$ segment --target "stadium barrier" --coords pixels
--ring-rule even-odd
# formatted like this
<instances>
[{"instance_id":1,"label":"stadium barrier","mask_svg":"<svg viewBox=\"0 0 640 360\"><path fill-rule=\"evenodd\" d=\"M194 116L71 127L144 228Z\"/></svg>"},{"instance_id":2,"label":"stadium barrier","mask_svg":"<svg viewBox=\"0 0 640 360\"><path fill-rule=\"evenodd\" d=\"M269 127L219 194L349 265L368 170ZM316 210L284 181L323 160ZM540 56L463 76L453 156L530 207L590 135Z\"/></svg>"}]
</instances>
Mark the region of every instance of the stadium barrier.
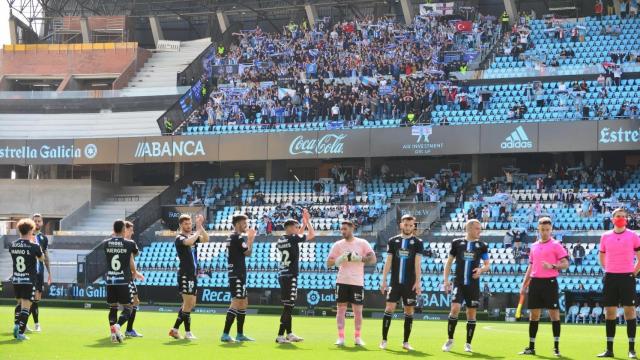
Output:
<instances>
[{"instance_id":1,"label":"stadium barrier","mask_svg":"<svg viewBox=\"0 0 640 360\"><path fill-rule=\"evenodd\" d=\"M538 152L640 150L640 128L637 120L620 120L528 123L452 126L415 126L411 127L313 131L292 131L265 133L254 133L202 136L161 136L153 137L19 140L13 139L0 140L0 164L30 165L35 164L90 164L149 163L276 160L339 158L481 154L530 153Z\"/></svg>"},{"instance_id":2,"label":"stadium barrier","mask_svg":"<svg viewBox=\"0 0 640 360\"><path fill-rule=\"evenodd\" d=\"M88 284L54 283L50 285L44 284L43 299L66 300L83 300L87 301L106 300L106 284ZM335 290L298 289L296 306L300 308L328 308L335 307ZM138 293L142 303L180 303L181 299L177 286L151 286L137 285ZM231 298L228 288L198 287L197 303L203 305L228 305ZM277 306L281 305L279 288L269 289L250 289L247 292L250 304ZM438 310L446 310L450 308L451 296L439 291L422 292L420 304L423 309ZM492 294L490 301L490 308L503 308L517 303L517 294ZM366 308L384 308L387 299L378 291L365 291L364 303ZM13 287L10 282L4 282L0 294L0 298L13 298Z\"/></svg>"}]
</instances>

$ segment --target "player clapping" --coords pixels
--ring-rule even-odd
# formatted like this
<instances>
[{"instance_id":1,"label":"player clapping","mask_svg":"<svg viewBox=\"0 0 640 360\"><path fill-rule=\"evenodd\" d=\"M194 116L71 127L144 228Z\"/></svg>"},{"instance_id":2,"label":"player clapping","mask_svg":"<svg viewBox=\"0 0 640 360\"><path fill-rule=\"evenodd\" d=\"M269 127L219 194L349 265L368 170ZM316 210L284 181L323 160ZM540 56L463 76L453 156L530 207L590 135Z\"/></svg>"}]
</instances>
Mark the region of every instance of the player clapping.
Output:
<instances>
[{"instance_id":1,"label":"player clapping","mask_svg":"<svg viewBox=\"0 0 640 360\"><path fill-rule=\"evenodd\" d=\"M188 214L184 214L179 217L179 226L180 233L176 236L175 245L179 260L178 281L179 292L181 293L183 301L176 320L172 329L170 329L169 335L177 340L181 338L178 329L184 322L185 330L185 339L192 340L197 339L191 332L191 310L195 307L197 298L197 278L198 264L197 251L198 243L205 243L209 241L209 236L203 226L205 218L201 215L196 216L196 231L193 233L192 220Z\"/></svg>"},{"instance_id":2,"label":"player clapping","mask_svg":"<svg viewBox=\"0 0 640 360\"><path fill-rule=\"evenodd\" d=\"M276 342L280 344L303 341L303 338L296 336L292 331L292 315L297 297L297 279L299 271L299 261L300 253L299 244L304 242L313 240L315 236L314 230L310 222L310 216L308 211L304 208L301 226L297 220L291 219L284 222L285 233L277 242L276 246L280 254L279 281L281 292L281 299L283 306L283 311L280 320L280 325ZM307 235L304 234L305 230L309 231ZM287 335L285 338L285 331Z\"/></svg>"},{"instance_id":3,"label":"player clapping","mask_svg":"<svg viewBox=\"0 0 640 360\"><path fill-rule=\"evenodd\" d=\"M237 215L232 218L232 223L234 230L232 234L227 238L226 242L228 261L227 265L228 269L229 288L232 298L230 306L227 312L223 333L221 337L221 342L239 342L252 341L254 340L244 334L244 324L248 303L246 287L247 272L245 259L252 254L253 243L256 235L256 230L248 227L248 217L245 215ZM237 332L235 340L229 335L232 324L237 319Z\"/></svg>"}]
</instances>

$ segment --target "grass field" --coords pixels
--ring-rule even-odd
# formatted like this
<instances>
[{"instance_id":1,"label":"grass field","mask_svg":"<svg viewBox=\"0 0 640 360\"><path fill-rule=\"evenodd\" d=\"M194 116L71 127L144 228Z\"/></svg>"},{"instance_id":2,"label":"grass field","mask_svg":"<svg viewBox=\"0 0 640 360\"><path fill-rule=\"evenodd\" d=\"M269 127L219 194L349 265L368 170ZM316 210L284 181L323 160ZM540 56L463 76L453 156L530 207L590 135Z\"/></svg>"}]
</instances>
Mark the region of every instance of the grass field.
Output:
<instances>
[{"instance_id":1,"label":"grass field","mask_svg":"<svg viewBox=\"0 0 640 360\"><path fill-rule=\"evenodd\" d=\"M45 301L40 311L40 321L44 332L27 334L31 339L20 343L12 338L13 307L0 306L0 317L6 325L0 329L0 359L139 359L243 359L260 360L301 359L375 359L425 357L435 359L469 358L490 359L516 359L521 357L516 354L528 344L528 328L526 323L515 324L479 322L473 343L474 353L470 355L462 351L465 333L465 321L460 321L457 328L456 343L452 353L443 353L440 348L446 337L446 323L442 321L414 321L411 342L416 351L409 353L401 350L403 320L399 319L393 321L390 332L388 351L379 350L381 319L364 319L363 338L368 344L363 348L354 348L352 338L353 320L347 319L347 346L341 349L332 345L335 340L335 320L329 317L321 318L294 317L293 329L296 334L305 337L305 342L292 345L278 345L274 343L279 320L277 316L246 315L245 333L255 338L257 342L240 344L223 344L218 341L224 322L224 315L192 314L192 332L200 338L194 341L174 340L168 337L167 333L175 318L175 313L138 312L135 328L144 334L144 338L127 339L123 344L112 344L108 335L107 310L90 310L55 308L47 308ZM561 352L566 359L590 359L604 349L604 326L574 325L562 326ZM537 350L539 358L553 359L550 324L542 323L538 335ZM626 331L624 327L618 326L615 351L618 358L627 358ZM235 335L235 326L231 335Z\"/></svg>"}]
</instances>

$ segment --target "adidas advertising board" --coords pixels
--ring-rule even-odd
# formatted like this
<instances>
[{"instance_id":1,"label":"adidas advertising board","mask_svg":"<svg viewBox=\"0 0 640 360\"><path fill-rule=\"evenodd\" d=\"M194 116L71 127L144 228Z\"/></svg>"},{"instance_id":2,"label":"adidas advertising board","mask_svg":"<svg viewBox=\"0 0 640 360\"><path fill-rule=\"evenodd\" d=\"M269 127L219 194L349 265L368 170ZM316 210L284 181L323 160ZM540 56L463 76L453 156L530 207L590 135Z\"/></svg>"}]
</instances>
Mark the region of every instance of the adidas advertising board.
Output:
<instances>
[{"instance_id":1,"label":"adidas advertising board","mask_svg":"<svg viewBox=\"0 0 640 360\"><path fill-rule=\"evenodd\" d=\"M524 130L522 126L518 126L515 130L510 133L500 145L501 149L533 149L533 144Z\"/></svg>"},{"instance_id":2,"label":"adidas advertising board","mask_svg":"<svg viewBox=\"0 0 640 360\"><path fill-rule=\"evenodd\" d=\"M538 123L515 123L513 124L487 125L481 126L481 153L536 152L538 149Z\"/></svg>"}]
</instances>

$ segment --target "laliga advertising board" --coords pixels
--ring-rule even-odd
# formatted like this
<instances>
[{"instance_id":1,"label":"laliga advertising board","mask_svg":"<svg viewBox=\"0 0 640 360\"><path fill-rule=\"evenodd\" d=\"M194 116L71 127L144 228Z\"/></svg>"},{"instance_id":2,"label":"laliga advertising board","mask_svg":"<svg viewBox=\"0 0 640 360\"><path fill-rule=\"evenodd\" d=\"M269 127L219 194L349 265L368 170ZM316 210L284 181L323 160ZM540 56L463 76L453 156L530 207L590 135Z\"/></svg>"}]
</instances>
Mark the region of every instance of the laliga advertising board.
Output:
<instances>
[{"instance_id":1,"label":"laliga advertising board","mask_svg":"<svg viewBox=\"0 0 640 360\"><path fill-rule=\"evenodd\" d=\"M43 298L48 299L73 300L102 301L106 295L106 286L102 284L53 283L50 285L44 284ZM336 298L334 289L299 289L296 305L305 308L310 307L331 308L335 306ZM158 302L173 302L177 300L173 286L152 286L138 285L138 290L142 298L153 299ZM201 287L198 292L198 304L228 304L232 298L228 288ZM451 295L438 291L421 293L421 301L422 307L430 309L446 309L450 308ZM379 308L384 307L385 301L384 297L377 296L379 291L367 291L365 297L365 306ZM248 296L256 301L264 295L264 289L248 289ZM1 297L13 297L13 286L3 286L0 290ZM273 291L269 301L269 305L280 305L280 299L278 291Z\"/></svg>"}]
</instances>

